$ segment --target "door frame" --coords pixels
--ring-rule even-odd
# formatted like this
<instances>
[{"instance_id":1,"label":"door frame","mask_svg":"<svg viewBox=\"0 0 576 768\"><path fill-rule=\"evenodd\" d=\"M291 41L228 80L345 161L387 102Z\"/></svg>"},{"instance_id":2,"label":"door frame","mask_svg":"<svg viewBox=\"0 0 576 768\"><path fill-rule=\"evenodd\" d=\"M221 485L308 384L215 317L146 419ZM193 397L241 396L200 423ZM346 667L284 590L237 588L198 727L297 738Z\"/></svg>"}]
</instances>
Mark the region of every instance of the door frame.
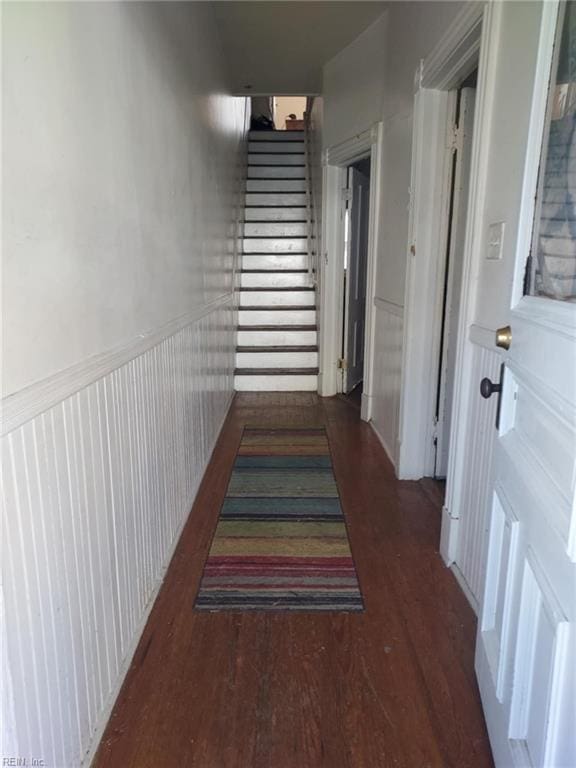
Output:
<instances>
[{"instance_id":1,"label":"door frame","mask_svg":"<svg viewBox=\"0 0 576 768\"><path fill-rule=\"evenodd\" d=\"M344 307L343 273L344 263L344 223L341 215L343 202L342 191L347 185L346 175L348 166L361 159L370 156L370 183L366 288L365 336L364 355L364 387L362 397L361 418L366 421L371 419L375 344L375 307L377 258L379 239L379 218L383 169L383 124L379 121L366 130L325 150L323 156L322 245L320 264L319 348L319 395L326 397L335 395L343 389L337 366L342 346L342 322Z\"/></svg>"},{"instance_id":2,"label":"door frame","mask_svg":"<svg viewBox=\"0 0 576 768\"><path fill-rule=\"evenodd\" d=\"M452 127L456 95L454 90L477 66L485 36L486 19L490 3L468 2L454 20L437 46L420 65L415 75L414 120L412 147L411 191L405 296L405 318L403 336L402 375L400 402L398 477L402 479L417 479L434 473L434 416L436 389L429 384L437 381L443 305L443 291L450 198L451 145L448 139ZM474 175L482 103L479 97L474 125L471 179ZM467 235L462 278L464 288L470 279L470 243ZM476 94L485 92L484 70L480 70ZM461 381L457 370L454 385L455 400ZM464 316L467 309L463 300L459 311ZM468 217L470 219L473 194L469 198ZM452 436L457 412L453 409ZM463 327L460 321L458 338Z\"/></svg>"}]
</instances>

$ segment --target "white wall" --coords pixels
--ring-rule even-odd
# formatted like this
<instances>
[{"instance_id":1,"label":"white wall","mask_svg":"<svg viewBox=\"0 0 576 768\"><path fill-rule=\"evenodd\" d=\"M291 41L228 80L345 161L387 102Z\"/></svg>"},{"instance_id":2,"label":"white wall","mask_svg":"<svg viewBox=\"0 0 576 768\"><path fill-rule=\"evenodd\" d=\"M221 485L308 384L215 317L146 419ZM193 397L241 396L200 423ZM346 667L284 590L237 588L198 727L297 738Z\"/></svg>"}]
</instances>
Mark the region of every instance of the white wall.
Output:
<instances>
[{"instance_id":1,"label":"white wall","mask_svg":"<svg viewBox=\"0 0 576 768\"><path fill-rule=\"evenodd\" d=\"M324 123L324 146L330 147L361 132L382 118L386 61L387 13L384 13L350 44L326 64L323 71Z\"/></svg>"},{"instance_id":2,"label":"white wall","mask_svg":"<svg viewBox=\"0 0 576 768\"><path fill-rule=\"evenodd\" d=\"M4 394L10 394L72 364L126 342L229 291L231 259L228 240L222 235L230 224L231 195L239 130L245 102L224 97L225 85L209 5L112 3L9 3L4 10L4 101L3 105L5 210L3 219L4 337Z\"/></svg>"},{"instance_id":3,"label":"white wall","mask_svg":"<svg viewBox=\"0 0 576 768\"><path fill-rule=\"evenodd\" d=\"M325 111L324 142L329 147L367 129L377 121L383 121L384 137L382 176L382 196L377 274L375 391L373 395L373 424L393 462L397 462L405 280L408 243L408 211L411 168L412 128L415 72L420 61L432 50L462 6L461 2L392 2L387 12L323 68Z\"/></svg>"},{"instance_id":4,"label":"white wall","mask_svg":"<svg viewBox=\"0 0 576 768\"><path fill-rule=\"evenodd\" d=\"M96 743L115 698L215 442L232 395L234 332L232 277L235 248L237 191L244 161L245 103L226 96L226 75L209 5L200 3L15 3L4 6L4 259L3 264L4 320L3 491L2 565L5 630L2 634L3 698L1 755L37 757L46 766L78 766Z\"/></svg>"}]
</instances>

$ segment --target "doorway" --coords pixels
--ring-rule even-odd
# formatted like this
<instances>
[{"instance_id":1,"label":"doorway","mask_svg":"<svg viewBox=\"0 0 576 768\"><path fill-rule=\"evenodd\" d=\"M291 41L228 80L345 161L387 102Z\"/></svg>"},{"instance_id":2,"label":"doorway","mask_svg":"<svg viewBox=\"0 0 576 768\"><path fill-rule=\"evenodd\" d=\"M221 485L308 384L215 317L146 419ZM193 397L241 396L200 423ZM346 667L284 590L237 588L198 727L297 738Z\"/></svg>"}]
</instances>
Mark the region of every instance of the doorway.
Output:
<instances>
[{"instance_id":1,"label":"doorway","mask_svg":"<svg viewBox=\"0 0 576 768\"><path fill-rule=\"evenodd\" d=\"M302 130L304 127L304 114L306 110L307 96L273 96L273 117L276 130Z\"/></svg>"},{"instance_id":2,"label":"doorway","mask_svg":"<svg viewBox=\"0 0 576 768\"><path fill-rule=\"evenodd\" d=\"M341 383L341 392L360 405L364 378L364 357L366 318L366 294L369 224L370 176L371 159L367 156L347 167L347 186L343 196L344 240L342 337L342 354L340 359Z\"/></svg>"},{"instance_id":3,"label":"doorway","mask_svg":"<svg viewBox=\"0 0 576 768\"><path fill-rule=\"evenodd\" d=\"M449 168L449 196L447 210L447 222L445 242L445 259L440 312L441 316L439 335L434 423L434 478L445 479L447 475L456 364L457 336L459 321L469 189L477 76L477 68L455 91L453 119L449 129L449 140L451 148L451 158Z\"/></svg>"}]
</instances>

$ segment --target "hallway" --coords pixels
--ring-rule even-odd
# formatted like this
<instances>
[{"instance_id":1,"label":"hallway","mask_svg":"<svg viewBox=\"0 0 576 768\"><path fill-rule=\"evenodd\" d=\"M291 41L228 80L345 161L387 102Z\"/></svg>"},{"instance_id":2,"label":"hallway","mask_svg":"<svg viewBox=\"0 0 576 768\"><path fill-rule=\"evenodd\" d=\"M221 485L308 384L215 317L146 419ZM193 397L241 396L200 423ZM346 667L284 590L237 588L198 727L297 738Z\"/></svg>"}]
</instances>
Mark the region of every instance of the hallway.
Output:
<instances>
[{"instance_id":1,"label":"hallway","mask_svg":"<svg viewBox=\"0 0 576 768\"><path fill-rule=\"evenodd\" d=\"M94 765L127 768L190 766L201 768L382 768L386 766L478 768L492 764L473 667L476 619L459 587L437 552L441 516L421 483L397 481L373 430L359 419L358 410L341 398L321 399L314 394L241 393L236 396L100 746ZM366 609L364 613L205 613L191 610L244 425L326 426L334 467Z\"/></svg>"}]
</instances>

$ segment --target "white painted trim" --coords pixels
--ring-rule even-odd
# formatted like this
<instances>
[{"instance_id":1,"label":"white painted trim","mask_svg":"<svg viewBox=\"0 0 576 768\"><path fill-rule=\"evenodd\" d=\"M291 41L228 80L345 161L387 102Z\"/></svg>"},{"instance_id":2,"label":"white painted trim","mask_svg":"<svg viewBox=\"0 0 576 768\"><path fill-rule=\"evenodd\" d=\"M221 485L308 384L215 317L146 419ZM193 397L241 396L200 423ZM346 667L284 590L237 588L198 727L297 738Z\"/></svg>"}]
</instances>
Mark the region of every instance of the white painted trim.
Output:
<instances>
[{"instance_id":1,"label":"white painted trim","mask_svg":"<svg viewBox=\"0 0 576 768\"><path fill-rule=\"evenodd\" d=\"M367 396L363 401L365 407L361 409L361 418L368 422L372 415L372 406L374 390L374 372L376 348L376 316L374 300L376 295L377 262L378 258L380 234L380 216L382 191L383 153L383 142L384 134L382 121L371 129L372 146L371 151L369 223L366 292L365 337L364 360L364 374L363 393Z\"/></svg>"},{"instance_id":2,"label":"white painted trim","mask_svg":"<svg viewBox=\"0 0 576 768\"><path fill-rule=\"evenodd\" d=\"M364 370L364 396L362 400L361 419L368 421L371 417L371 407L374 383L376 274L378 246L380 234L380 210L382 190L383 158L383 125L380 121L368 129L324 151L323 214L323 237L324 251L321 264L320 321L319 335L320 355L319 393L323 396L334 396L341 388L336 366L341 350L341 320L343 309L343 234L341 216L341 191L345 184L346 167L369 154L371 159L368 248L366 295Z\"/></svg>"},{"instance_id":3,"label":"white painted trim","mask_svg":"<svg viewBox=\"0 0 576 768\"><path fill-rule=\"evenodd\" d=\"M140 621L134 630L130 645L125 656L114 687L111 691L101 714L99 723L92 735L90 745L80 762L80 766L90 766L94 759L121 689L146 625L159 593L161 587L184 528L189 520L190 513L196 500L196 496L190 505L189 514L185 516L174 537L172 545L164 564L162 571L151 594ZM214 451L235 396L235 392L231 391L219 426L216 432L209 458L204 469L209 466Z\"/></svg>"},{"instance_id":4,"label":"white painted trim","mask_svg":"<svg viewBox=\"0 0 576 768\"><path fill-rule=\"evenodd\" d=\"M394 458L391 454L387 445L383 437L380 433L374 421L369 421L370 427L371 427L378 439L387 457L396 472L396 462Z\"/></svg>"},{"instance_id":5,"label":"white painted trim","mask_svg":"<svg viewBox=\"0 0 576 768\"><path fill-rule=\"evenodd\" d=\"M454 107L454 95L448 91L458 85L473 69L478 59L485 2L470 2L462 9L432 53L422 62L415 75L415 94L410 213L405 294L405 316L402 357L402 379L400 403L398 476L402 479L416 479L434 473L434 409L442 317L442 298L448 218L451 153L447 140Z\"/></svg>"},{"instance_id":6,"label":"white painted trim","mask_svg":"<svg viewBox=\"0 0 576 768\"><path fill-rule=\"evenodd\" d=\"M483 19L470 177L471 181L468 205L468 219L465 242L461 300L457 344L456 367L445 506L449 514L443 516L442 525L455 529L448 532L442 531L441 542L458 542L459 512L462 504L463 484L465 478L466 444L468 436L468 413L471 406L470 399L475 383L471 380L473 365L473 349L470 344L469 333L473 324L474 298L482 254L481 249L484 206L488 173L490 146L486 138L490 136L498 74L498 51L502 14L502 3L488 3L485 7ZM456 554L456 550L440 552L446 563L453 562Z\"/></svg>"},{"instance_id":7,"label":"white painted trim","mask_svg":"<svg viewBox=\"0 0 576 768\"><path fill-rule=\"evenodd\" d=\"M320 267L320 285L318 314L319 318L318 338L319 348L319 395L326 397L332 396L338 393L338 377L337 361L340 356L341 331L338 327L337 316L338 308L342 303L343 284L336 265L342 265L344 244L343 223L340 213L341 208L341 191L345 184L346 171L342 168L329 165L325 162L323 170L322 229L323 252Z\"/></svg>"},{"instance_id":8,"label":"white painted trim","mask_svg":"<svg viewBox=\"0 0 576 768\"><path fill-rule=\"evenodd\" d=\"M482 21L485 3L477 0L469 0L448 28L445 34L431 53L423 62L420 73L420 88L433 89L446 91L454 88L469 74L473 71L477 61L480 48Z\"/></svg>"},{"instance_id":9,"label":"white painted trim","mask_svg":"<svg viewBox=\"0 0 576 768\"><path fill-rule=\"evenodd\" d=\"M422 90L415 96L414 130L413 134L411 196L405 292L405 318L403 334L399 432L400 445L398 471L399 479L416 479L433 474L434 464L433 439L433 419L442 317L443 270L445 265L450 185L450 150L447 145L448 125L453 101L446 92Z\"/></svg>"},{"instance_id":10,"label":"white painted trim","mask_svg":"<svg viewBox=\"0 0 576 768\"><path fill-rule=\"evenodd\" d=\"M330 147L326 151L327 164L341 166L349 165L367 156L376 140L376 133L380 122L374 126Z\"/></svg>"},{"instance_id":11,"label":"white painted trim","mask_svg":"<svg viewBox=\"0 0 576 768\"><path fill-rule=\"evenodd\" d=\"M403 306L385 299L375 295L374 300L374 306L385 311L389 313L400 317L404 317L404 308Z\"/></svg>"},{"instance_id":12,"label":"white painted trim","mask_svg":"<svg viewBox=\"0 0 576 768\"><path fill-rule=\"evenodd\" d=\"M2 399L0 404L1 412L1 436L5 435L98 380L154 347L183 328L210 314L222 306L231 302L234 297L233 292L220 297L209 303L171 321L157 329L140 335L136 338L107 352L93 356L69 367Z\"/></svg>"},{"instance_id":13,"label":"white painted trim","mask_svg":"<svg viewBox=\"0 0 576 768\"><path fill-rule=\"evenodd\" d=\"M450 569L477 617L479 614L479 605L478 601L474 596L463 575L457 564L451 563Z\"/></svg>"}]
</instances>

